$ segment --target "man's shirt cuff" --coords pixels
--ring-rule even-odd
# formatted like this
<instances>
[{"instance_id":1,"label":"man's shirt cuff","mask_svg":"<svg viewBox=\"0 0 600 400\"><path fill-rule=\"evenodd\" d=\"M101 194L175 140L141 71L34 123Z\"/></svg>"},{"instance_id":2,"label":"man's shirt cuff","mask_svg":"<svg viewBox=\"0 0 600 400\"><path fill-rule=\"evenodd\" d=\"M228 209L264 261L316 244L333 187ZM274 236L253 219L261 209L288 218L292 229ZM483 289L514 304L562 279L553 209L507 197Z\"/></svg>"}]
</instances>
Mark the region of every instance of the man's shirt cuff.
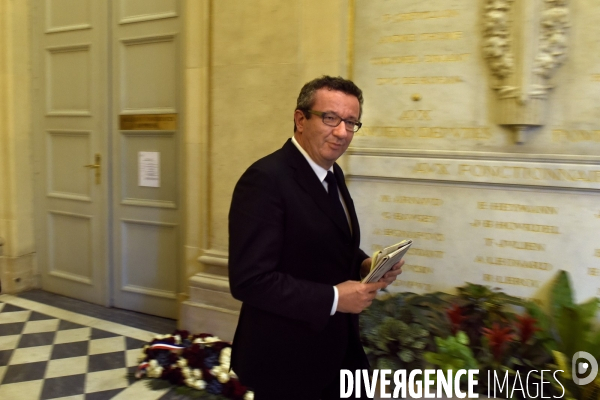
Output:
<instances>
[{"instance_id":1,"label":"man's shirt cuff","mask_svg":"<svg viewBox=\"0 0 600 400\"><path fill-rule=\"evenodd\" d=\"M336 311L338 303L339 297L338 291L337 287L333 286L334 292L334 298L333 305L331 310L330 315L334 315Z\"/></svg>"}]
</instances>

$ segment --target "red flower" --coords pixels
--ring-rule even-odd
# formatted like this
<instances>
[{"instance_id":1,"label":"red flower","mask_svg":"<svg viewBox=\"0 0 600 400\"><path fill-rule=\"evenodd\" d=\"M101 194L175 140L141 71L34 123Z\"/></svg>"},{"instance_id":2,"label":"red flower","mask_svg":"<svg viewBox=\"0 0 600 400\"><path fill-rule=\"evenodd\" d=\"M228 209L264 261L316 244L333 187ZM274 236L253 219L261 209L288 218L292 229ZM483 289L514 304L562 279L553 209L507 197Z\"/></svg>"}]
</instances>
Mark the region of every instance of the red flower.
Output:
<instances>
[{"instance_id":1,"label":"red flower","mask_svg":"<svg viewBox=\"0 0 600 400\"><path fill-rule=\"evenodd\" d=\"M214 335L206 333L203 333L194 335L193 336L191 340L194 340L198 338L203 339L210 338L208 337L213 337Z\"/></svg>"},{"instance_id":2,"label":"red flower","mask_svg":"<svg viewBox=\"0 0 600 400\"><path fill-rule=\"evenodd\" d=\"M206 357L206 353L204 349L198 344L193 344L193 345L185 349L182 354L182 357L186 359L189 367L195 369L199 369L204 367L204 358Z\"/></svg>"},{"instance_id":3,"label":"red flower","mask_svg":"<svg viewBox=\"0 0 600 400\"><path fill-rule=\"evenodd\" d=\"M497 323L494 323L492 329L482 328L482 333L488 340L489 345L496 361L500 361L502 355L508 342L515 340L510 327L501 328Z\"/></svg>"},{"instance_id":4,"label":"red flower","mask_svg":"<svg viewBox=\"0 0 600 400\"><path fill-rule=\"evenodd\" d=\"M227 347L231 347L231 344L227 342L221 341L220 342L216 342L211 344L210 346L218 352Z\"/></svg>"},{"instance_id":5,"label":"red flower","mask_svg":"<svg viewBox=\"0 0 600 400\"><path fill-rule=\"evenodd\" d=\"M182 341L188 338L190 335L189 331L185 330L175 330L172 334L172 336L180 335Z\"/></svg>"},{"instance_id":6,"label":"red flower","mask_svg":"<svg viewBox=\"0 0 600 400\"><path fill-rule=\"evenodd\" d=\"M227 383L223 385L222 394L227 397L231 398L234 400L242 400L247 390L247 388L240 383L236 378L231 378Z\"/></svg>"},{"instance_id":7,"label":"red flower","mask_svg":"<svg viewBox=\"0 0 600 400\"><path fill-rule=\"evenodd\" d=\"M452 325L451 328L454 335L461 329L462 322L467 318L462 314L462 308L455 304L450 308L446 311Z\"/></svg>"},{"instance_id":8,"label":"red flower","mask_svg":"<svg viewBox=\"0 0 600 400\"><path fill-rule=\"evenodd\" d=\"M518 322L517 326L520 333L521 343L525 344L533 335L536 331L540 331L541 329L535 326L537 321L537 320L528 314L523 315L525 316L517 316Z\"/></svg>"},{"instance_id":9,"label":"red flower","mask_svg":"<svg viewBox=\"0 0 600 400\"><path fill-rule=\"evenodd\" d=\"M169 381L171 384L176 385L181 385L184 383L185 379L183 375L182 371L180 368L176 367L177 368L165 368L162 373L161 378Z\"/></svg>"},{"instance_id":10,"label":"red flower","mask_svg":"<svg viewBox=\"0 0 600 400\"><path fill-rule=\"evenodd\" d=\"M202 379L208 383L209 382L217 378L212 374L211 370L206 368L203 368L201 369L202 373Z\"/></svg>"},{"instance_id":11,"label":"red flower","mask_svg":"<svg viewBox=\"0 0 600 400\"><path fill-rule=\"evenodd\" d=\"M167 337L169 338L157 339L156 338L151 341L150 344L151 345L159 343L174 345L175 345L175 338L173 337Z\"/></svg>"}]
</instances>

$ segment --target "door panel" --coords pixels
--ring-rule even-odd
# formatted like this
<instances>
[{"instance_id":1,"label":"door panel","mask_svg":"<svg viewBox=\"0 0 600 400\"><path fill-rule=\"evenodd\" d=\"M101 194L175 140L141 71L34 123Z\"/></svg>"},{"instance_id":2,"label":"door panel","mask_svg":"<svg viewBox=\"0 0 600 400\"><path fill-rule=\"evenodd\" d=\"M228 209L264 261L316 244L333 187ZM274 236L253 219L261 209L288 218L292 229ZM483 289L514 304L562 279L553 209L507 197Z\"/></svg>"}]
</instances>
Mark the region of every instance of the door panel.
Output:
<instances>
[{"instance_id":1,"label":"door panel","mask_svg":"<svg viewBox=\"0 0 600 400\"><path fill-rule=\"evenodd\" d=\"M91 216L62 212L50 211L48 215L48 248L49 252L48 267L48 274L53 277L65 279L71 281L92 285L94 277L93 275L94 267L92 251L93 231L92 220Z\"/></svg>"},{"instance_id":2,"label":"door panel","mask_svg":"<svg viewBox=\"0 0 600 400\"><path fill-rule=\"evenodd\" d=\"M65 31L91 28L92 24L91 17L91 2L94 0L45 0L45 17L47 33L52 33Z\"/></svg>"},{"instance_id":3,"label":"door panel","mask_svg":"<svg viewBox=\"0 0 600 400\"><path fill-rule=\"evenodd\" d=\"M177 99L176 83L177 78L176 49L175 35L165 35L161 36L153 36L122 40L120 89L122 96L122 110L154 112L171 113L176 111Z\"/></svg>"},{"instance_id":4,"label":"door panel","mask_svg":"<svg viewBox=\"0 0 600 400\"><path fill-rule=\"evenodd\" d=\"M180 231L180 140L179 119L180 99L179 20L176 1L157 0L151 1L113 0L113 8L118 11L113 26L113 114L113 144L114 162L113 226L119 228L114 230L114 302L116 306L168 317L177 317L178 272L181 258ZM140 152L158 153L159 187L150 187L140 185ZM176 123L163 125L152 122L152 118L163 118L166 114ZM121 127L119 121L125 116L134 123Z\"/></svg>"},{"instance_id":5,"label":"door panel","mask_svg":"<svg viewBox=\"0 0 600 400\"><path fill-rule=\"evenodd\" d=\"M107 8L105 4L90 0L49 0L36 3L35 16L37 30L34 35L34 62L33 66L35 114L34 120L37 217L38 229L37 241L42 284L45 290L100 304L108 305L107 276L107 169L105 163L100 167L101 181L96 183L95 170L84 166L94 164L95 155L105 158L108 149L107 34Z\"/></svg>"},{"instance_id":6,"label":"door panel","mask_svg":"<svg viewBox=\"0 0 600 400\"><path fill-rule=\"evenodd\" d=\"M47 161L46 172L46 179L49 197L86 201L92 201L92 193L93 183L89 178L89 172L84 168L73 168L74 165L79 166L86 165L93 157L91 131L82 131L55 130L47 131L46 152Z\"/></svg>"},{"instance_id":7,"label":"door panel","mask_svg":"<svg viewBox=\"0 0 600 400\"><path fill-rule=\"evenodd\" d=\"M78 45L56 46L48 48L46 67L47 71L47 98L48 114L56 116L74 116L83 115L88 116L92 113L90 109L91 103L90 89L91 81L91 53L89 44Z\"/></svg>"},{"instance_id":8,"label":"door panel","mask_svg":"<svg viewBox=\"0 0 600 400\"><path fill-rule=\"evenodd\" d=\"M178 5L176 0L118 0L119 20L121 24L126 23L130 23L160 19L173 17L177 17L177 7Z\"/></svg>"}]
</instances>

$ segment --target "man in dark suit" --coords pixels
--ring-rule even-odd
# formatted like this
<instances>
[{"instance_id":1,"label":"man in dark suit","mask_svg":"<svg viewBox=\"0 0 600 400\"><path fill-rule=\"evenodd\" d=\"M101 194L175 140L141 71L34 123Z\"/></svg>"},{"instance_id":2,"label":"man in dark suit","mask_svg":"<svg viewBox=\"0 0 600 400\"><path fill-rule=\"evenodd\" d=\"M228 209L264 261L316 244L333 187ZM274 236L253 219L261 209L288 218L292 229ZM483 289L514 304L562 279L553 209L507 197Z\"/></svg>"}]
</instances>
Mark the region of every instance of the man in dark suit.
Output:
<instances>
[{"instance_id":1,"label":"man in dark suit","mask_svg":"<svg viewBox=\"0 0 600 400\"><path fill-rule=\"evenodd\" d=\"M347 149L355 132L361 127L362 91L350 80L325 76L307 83L301 90L294 115L294 136L279 150L255 162L242 176L235 187L229 217L229 275L232 295L243 303L233 343L232 366L243 384L255 390L255 400L297 400L339 399L340 369L368 369L368 362L359 340L358 314L371 304L378 291L393 282L401 271L401 261L377 283L364 284L359 281L370 269L370 259L360 248L360 230L353 202L345 184L342 170L335 162Z\"/></svg>"}]
</instances>

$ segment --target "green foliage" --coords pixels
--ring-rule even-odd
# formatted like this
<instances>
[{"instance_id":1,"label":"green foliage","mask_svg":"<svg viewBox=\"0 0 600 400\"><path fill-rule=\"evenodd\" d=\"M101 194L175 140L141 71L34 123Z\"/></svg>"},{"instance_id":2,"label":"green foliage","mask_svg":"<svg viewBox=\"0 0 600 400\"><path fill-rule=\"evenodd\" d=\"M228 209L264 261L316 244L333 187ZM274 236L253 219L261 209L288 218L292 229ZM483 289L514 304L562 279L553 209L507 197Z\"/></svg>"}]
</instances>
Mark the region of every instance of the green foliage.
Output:
<instances>
[{"instance_id":1,"label":"green foliage","mask_svg":"<svg viewBox=\"0 0 600 400\"><path fill-rule=\"evenodd\" d=\"M536 303L532 302L527 302L523 305L529 315L536 319L537 323L537 327L541 329L535 334L538 338L544 345L549 351L556 350L556 343L554 335L552 333L552 322L551 317L544 312Z\"/></svg>"},{"instance_id":2,"label":"green foliage","mask_svg":"<svg viewBox=\"0 0 600 400\"><path fill-rule=\"evenodd\" d=\"M560 380L566 391L564 399L600 400L600 376L593 382L585 386L576 386L570 375L572 355L578 351L587 351L600 361L600 329L595 325L600 302L597 298L576 305L568 274L564 271L560 271L552 284L549 302L550 315L533 302L523 300L486 286L468 283L458 289L458 296L441 293L418 295L411 293L401 293L375 300L370 308L361 315L361 334L366 351L374 368L397 370L402 369L423 369L433 364L445 370L470 369L480 369L478 391L485 394L491 382L487 382L487 371L509 372L510 376L527 376L530 372L533 378L540 378L536 371L545 370L563 370ZM558 397L564 389L557 383L551 381L545 390L544 396ZM459 331L455 336L450 333Z\"/></svg>"},{"instance_id":3,"label":"green foliage","mask_svg":"<svg viewBox=\"0 0 600 400\"><path fill-rule=\"evenodd\" d=\"M483 328L491 328L493 323L506 324L510 322L514 318L514 314L507 306L524 306L523 300L505 293L497 289L493 289L487 286L479 285L470 283L466 283L466 285L458 288L459 296L458 304L464 311L465 320L461 328L468 336L471 344L475 347L481 347L481 333Z\"/></svg>"},{"instance_id":4,"label":"green foliage","mask_svg":"<svg viewBox=\"0 0 600 400\"><path fill-rule=\"evenodd\" d=\"M585 351L590 353L597 358L600 358L600 331L592 329L600 304L600 300L593 298L586 302L581 304L575 304L571 287L567 273L565 271L561 271L553 283L551 294L551 307L552 313L551 317L552 327L554 329L558 350L570 359L576 351Z\"/></svg>"},{"instance_id":5,"label":"green foliage","mask_svg":"<svg viewBox=\"0 0 600 400\"><path fill-rule=\"evenodd\" d=\"M456 371L459 369L478 369L478 364L469 345L469 338L464 332L460 331L454 336L449 336L445 339L438 337L434 338L437 346L437 352L426 352L424 355L425 360L431 364L439 366L443 370L451 370Z\"/></svg>"},{"instance_id":6,"label":"green foliage","mask_svg":"<svg viewBox=\"0 0 600 400\"><path fill-rule=\"evenodd\" d=\"M373 368L394 370L424 368L423 353L435 348L433 337L446 337L449 332L449 327L445 317L445 309L450 305L449 301L453 296L441 293L422 295L411 293L400 293L379 299L375 299L370 307L361 314L360 323L362 343Z\"/></svg>"},{"instance_id":7,"label":"green foliage","mask_svg":"<svg viewBox=\"0 0 600 400\"><path fill-rule=\"evenodd\" d=\"M575 353L579 351L585 351L600 359L600 330L594 328L594 324L600 304L599 300L595 298L580 304L575 303L573 293L568 275L565 271L560 271L552 286L550 304L551 302L551 327L556 343L554 354L555 362L562 371L562 382L566 389L568 394L579 399L600 399L600 377L590 384L583 386L575 385L570 374L570 361Z\"/></svg>"}]
</instances>

